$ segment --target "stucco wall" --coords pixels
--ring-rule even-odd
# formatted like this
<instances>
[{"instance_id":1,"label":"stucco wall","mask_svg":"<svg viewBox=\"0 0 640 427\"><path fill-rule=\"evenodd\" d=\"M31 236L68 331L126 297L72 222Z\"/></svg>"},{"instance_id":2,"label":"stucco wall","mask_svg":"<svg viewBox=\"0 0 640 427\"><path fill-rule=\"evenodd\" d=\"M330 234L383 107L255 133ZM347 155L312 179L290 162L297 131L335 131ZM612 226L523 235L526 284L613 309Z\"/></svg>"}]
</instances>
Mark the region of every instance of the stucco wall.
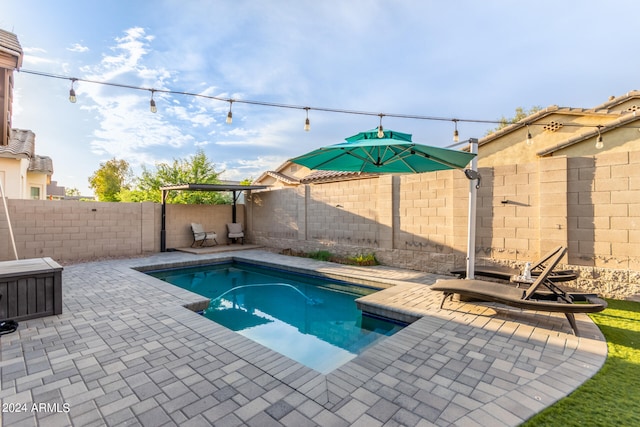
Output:
<instances>
[{"instance_id":1,"label":"stucco wall","mask_svg":"<svg viewBox=\"0 0 640 427\"><path fill-rule=\"evenodd\" d=\"M23 194L26 183L26 179L28 163L27 159L0 158L0 168L4 173L4 179L2 183L3 185L6 197L11 198L23 198Z\"/></svg>"}]
</instances>

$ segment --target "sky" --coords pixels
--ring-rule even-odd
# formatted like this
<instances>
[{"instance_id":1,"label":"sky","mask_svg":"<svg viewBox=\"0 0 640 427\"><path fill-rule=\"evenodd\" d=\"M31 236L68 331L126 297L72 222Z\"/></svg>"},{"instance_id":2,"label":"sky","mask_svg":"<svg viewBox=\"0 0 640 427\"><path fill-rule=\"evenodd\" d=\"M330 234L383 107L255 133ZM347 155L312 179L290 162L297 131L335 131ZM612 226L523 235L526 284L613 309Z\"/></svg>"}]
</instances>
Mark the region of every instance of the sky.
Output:
<instances>
[{"instance_id":1,"label":"sky","mask_svg":"<svg viewBox=\"0 0 640 427\"><path fill-rule=\"evenodd\" d=\"M582 0L519 2L504 0L349 0L137 0L1 0L0 28L16 34L25 53L21 70L15 73L13 127L36 133L36 153L53 158L55 182L89 196L88 178L105 162L113 158L126 160L138 176L144 167L153 171L156 164L190 157L202 149L225 180L255 179L288 159L378 126L381 113L446 119L434 120L382 117L383 128L412 134L414 142L443 147L451 145L455 118L462 141L483 136L497 124L476 122L512 117L518 107L550 106L591 108L640 87L640 57L637 53L637 21L640 10L637 0L600 1ZM74 84L78 102L71 104L68 99L72 78L129 86L125 88L79 81ZM199 94L195 96L154 92L158 113L149 112L150 89ZM242 103L241 100L302 107L286 108ZM304 132L305 106L309 107L310 132ZM324 108L372 114L348 114L316 110ZM225 123L229 105L232 98L233 123ZM62 79L35 75L31 71L66 77Z\"/></svg>"}]
</instances>

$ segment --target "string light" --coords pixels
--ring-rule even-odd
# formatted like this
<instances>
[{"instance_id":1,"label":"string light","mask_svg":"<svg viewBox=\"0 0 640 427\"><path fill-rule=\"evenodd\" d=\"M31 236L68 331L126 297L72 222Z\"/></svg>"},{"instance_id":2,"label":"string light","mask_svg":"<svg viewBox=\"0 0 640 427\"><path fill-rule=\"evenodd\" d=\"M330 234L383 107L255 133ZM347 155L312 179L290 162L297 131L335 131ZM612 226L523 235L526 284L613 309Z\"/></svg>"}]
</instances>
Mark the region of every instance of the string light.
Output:
<instances>
[{"instance_id":1,"label":"string light","mask_svg":"<svg viewBox=\"0 0 640 427\"><path fill-rule=\"evenodd\" d=\"M456 119L454 119L454 125L455 127L453 135L453 142L459 142L459 133L457 128L457 124L458 120Z\"/></svg>"},{"instance_id":2,"label":"string light","mask_svg":"<svg viewBox=\"0 0 640 427\"><path fill-rule=\"evenodd\" d=\"M599 150L603 148L604 146L603 139L601 133L601 125L598 125L597 127L598 135L596 143L595 148Z\"/></svg>"},{"instance_id":3,"label":"string light","mask_svg":"<svg viewBox=\"0 0 640 427\"><path fill-rule=\"evenodd\" d=\"M77 81L115 87L126 88L136 90L152 91L152 97L150 104L150 109L157 111L153 97L153 92L158 92L175 95L190 96L227 102L234 102L261 106L290 109L322 111L326 112L355 115L378 116L382 119L383 116L408 119L435 121L454 121L457 128L457 122L475 123L482 124L495 124L502 125L504 120L470 119L463 119L421 115L417 115L393 113L378 113L367 111L363 111L321 107L313 107L252 100L230 100L226 98L189 92L163 89L148 88L130 85L65 76L58 75L39 71L23 69L17 69L18 72L71 81L73 90L73 84ZM595 125L572 123L565 123L564 126L582 127L586 128L591 127L595 127L602 128L602 125L595 126ZM640 126L617 126L617 127L637 129L640 131ZM547 126L543 123L533 123L532 126ZM378 131L382 131L382 137L384 137L384 131L380 123ZM70 103L72 93L70 89ZM526 123L527 129L530 124ZM601 134L598 139L602 139Z\"/></svg>"},{"instance_id":4,"label":"string light","mask_svg":"<svg viewBox=\"0 0 640 427\"><path fill-rule=\"evenodd\" d=\"M76 103L77 100L76 95L74 88L74 84L76 80L77 79L72 78L71 81L71 87L69 93L69 101L72 103Z\"/></svg>"},{"instance_id":5,"label":"string light","mask_svg":"<svg viewBox=\"0 0 640 427\"><path fill-rule=\"evenodd\" d=\"M309 111L309 107L305 107L306 113L306 117L304 127L304 131L310 131L310 121L308 115Z\"/></svg>"},{"instance_id":6,"label":"string light","mask_svg":"<svg viewBox=\"0 0 640 427\"><path fill-rule=\"evenodd\" d=\"M150 106L150 110L152 113L156 113L157 111L156 103L154 99L153 100L154 91L152 88L151 93Z\"/></svg>"},{"instance_id":7,"label":"string light","mask_svg":"<svg viewBox=\"0 0 640 427\"><path fill-rule=\"evenodd\" d=\"M530 146L531 144L532 146L533 139L532 141L532 136L530 130L528 122L526 125L527 127L527 131L526 144Z\"/></svg>"},{"instance_id":8,"label":"string light","mask_svg":"<svg viewBox=\"0 0 640 427\"><path fill-rule=\"evenodd\" d=\"M226 118L226 123L228 124L232 124L232 110L231 112L233 100L230 99L229 102L229 111Z\"/></svg>"},{"instance_id":9,"label":"string light","mask_svg":"<svg viewBox=\"0 0 640 427\"><path fill-rule=\"evenodd\" d=\"M382 119L384 115L385 114L380 113L379 115L380 119L380 123L378 127L377 136L379 138L383 138L384 136L384 132L382 124Z\"/></svg>"}]
</instances>

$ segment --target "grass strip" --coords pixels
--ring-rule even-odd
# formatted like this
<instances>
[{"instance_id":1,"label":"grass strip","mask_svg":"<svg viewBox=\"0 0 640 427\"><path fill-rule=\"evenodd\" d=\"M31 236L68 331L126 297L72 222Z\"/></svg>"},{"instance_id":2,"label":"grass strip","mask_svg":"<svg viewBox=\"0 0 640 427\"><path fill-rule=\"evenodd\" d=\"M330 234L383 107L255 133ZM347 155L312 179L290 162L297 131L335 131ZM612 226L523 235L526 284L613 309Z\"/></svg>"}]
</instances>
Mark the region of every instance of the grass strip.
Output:
<instances>
[{"instance_id":1,"label":"grass strip","mask_svg":"<svg viewBox=\"0 0 640 427\"><path fill-rule=\"evenodd\" d=\"M616 300L607 300L608 308L599 313L590 314L590 316L604 334L608 347L608 357L600 371L571 394L522 424L526 427L537 426L640 426L640 303L636 302Z\"/></svg>"}]
</instances>

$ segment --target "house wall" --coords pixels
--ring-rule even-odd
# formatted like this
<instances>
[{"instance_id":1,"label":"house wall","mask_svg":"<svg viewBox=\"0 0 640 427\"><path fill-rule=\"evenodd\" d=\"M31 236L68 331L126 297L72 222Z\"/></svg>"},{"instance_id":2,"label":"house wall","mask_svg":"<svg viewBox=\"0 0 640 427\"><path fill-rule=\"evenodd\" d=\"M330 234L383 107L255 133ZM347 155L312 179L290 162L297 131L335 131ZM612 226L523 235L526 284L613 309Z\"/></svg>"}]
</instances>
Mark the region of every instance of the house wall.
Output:
<instances>
[{"instance_id":1,"label":"house wall","mask_svg":"<svg viewBox=\"0 0 640 427\"><path fill-rule=\"evenodd\" d=\"M160 251L161 205L149 202L141 203L118 203L98 202L30 200L8 199L7 205L19 258L50 257L58 261L78 260L120 256L131 256ZM216 230L219 244L226 243L226 223L231 221L231 205L214 206L204 205L167 205L166 229L167 248L189 246L193 240L189 226L190 222L200 222L209 230ZM0 260L15 259L4 207L0 202ZM244 205L238 205L237 222L244 222Z\"/></svg>"},{"instance_id":2,"label":"house wall","mask_svg":"<svg viewBox=\"0 0 640 427\"><path fill-rule=\"evenodd\" d=\"M640 151L574 158L558 157L542 158L538 162L481 168L482 184L478 192L476 257L478 263L495 263L521 267L525 261L536 259L557 245L569 248L561 266L578 270L581 274L577 284L583 290L619 298L640 294ZM326 249L339 254L350 255L372 252L385 264L444 274L455 267L464 266L466 254L469 181L458 170L434 173L378 178L301 186L297 188L255 193L246 201L251 241L275 248L308 251Z\"/></svg>"},{"instance_id":3,"label":"house wall","mask_svg":"<svg viewBox=\"0 0 640 427\"><path fill-rule=\"evenodd\" d=\"M508 165L537 162L538 152L564 142L587 132L593 132L596 125L609 125L615 119L608 116L579 112L575 114L560 113L547 115L527 127L525 126L499 137L486 144L481 144L478 149L478 163L480 167L489 166ZM595 148L596 137L592 137L592 143L587 142L573 145L553 153L553 157L575 157L600 155L611 152L640 151L640 133L634 126L619 128L603 133L604 149L599 150ZM564 125L556 130L545 130L542 125L547 125L553 121ZM527 132L531 132L532 140L532 145L526 145Z\"/></svg>"},{"instance_id":4,"label":"house wall","mask_svg":"<svg viewBox=\"0 0 640 427\"><path fill-rule=\"evenodd\" d=\"M608 132L603 135L604 150L608 153L623 153L636 151L640 151L640 133L638 128L631 127L627 128L620 128L613 132ZM556 156L579 157L591 154L595 151L599 151L595 148L596 138L595 136L590 143L577 144L558 151L553 155Z\"/></svg>"},{"instance_id":5,"label":"house wall","mask_svg":"<svg viewBox=\"0 0 640 427\"><path fill-rule=\"evenodd\" d=\"M4 177L3 184L6 197L17 199L23 198L25 188L27 184L27 171L29 163L28 159L4 158L0 157L0 171L4 171Z\"/></svg>"},{"instance_id":6,"label":"house wall","mask_svg":"<svg viewBox=\"0 0 640 427\"><path fill-rule=\"evenodd\" d=\"M45 200L47 197L47 186L48 176L43 173L39 173L27 172L26 179L26 186L24 196L23 198L27 198L31 199L31 188L35 187L39 189L39 200Z\"/></svg>"}]
</instances>

